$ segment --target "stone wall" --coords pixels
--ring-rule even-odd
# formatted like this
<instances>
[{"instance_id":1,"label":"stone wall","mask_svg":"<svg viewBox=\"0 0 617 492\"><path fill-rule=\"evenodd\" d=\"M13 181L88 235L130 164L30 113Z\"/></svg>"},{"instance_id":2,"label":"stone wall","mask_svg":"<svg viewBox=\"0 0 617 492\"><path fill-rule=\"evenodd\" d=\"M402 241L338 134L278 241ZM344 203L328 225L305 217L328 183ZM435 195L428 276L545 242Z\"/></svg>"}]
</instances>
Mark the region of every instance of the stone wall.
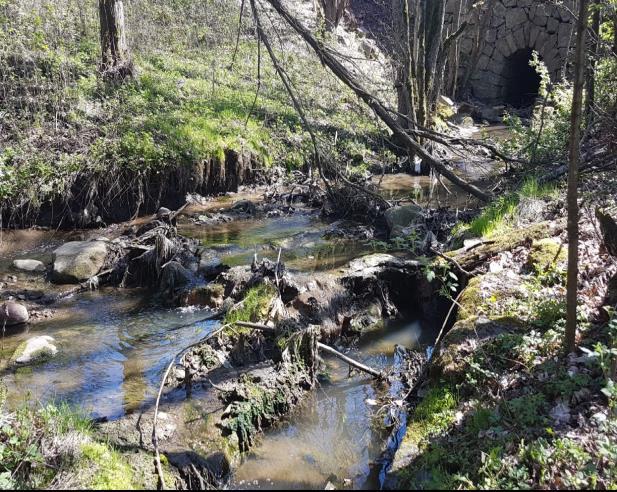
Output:
<instances>
[{"instance_id":1,"label":"stone wall","mask_svg":"<svg viewBox=\"0 0 617 492\"><path fill-rule=\"evenodd\" d=\"M459 73L459 87L463 90L462 95L469 96L489 104L503 103L510 77L517 77L516 73L512 74L509 66L514 58L523 51L529 52L535 50L546 65L554 82L562 78L569 52L574 43L573 34L573 18L570 12L574 9L574 0L565 0L560 7L549 1L519 0L489 0L484 7L488 15L483 25L479 15L467 20L471 25L463 36L461 43L461 69ZM452 22L454 9L458 2L454 0L450 0L448 6L448 22ZM475 42L474 36L479 36L479 43Z\"/></svg>"}]
</instances>

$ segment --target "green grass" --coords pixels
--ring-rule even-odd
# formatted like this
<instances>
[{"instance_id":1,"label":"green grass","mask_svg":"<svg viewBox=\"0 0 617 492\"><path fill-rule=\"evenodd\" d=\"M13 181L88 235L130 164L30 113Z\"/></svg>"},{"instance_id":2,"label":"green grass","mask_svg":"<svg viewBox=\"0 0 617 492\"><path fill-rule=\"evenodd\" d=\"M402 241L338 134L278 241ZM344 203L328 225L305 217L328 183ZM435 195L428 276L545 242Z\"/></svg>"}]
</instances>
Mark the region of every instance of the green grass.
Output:
<instances>
[{"instance_id":1,"label":"green grass","mask_svg":"<svg viewBox=\"0 0 617 492\"><path fill-rule=\"evenodd\" d=\"M539 199L548 197L554 195L556 188L552 185L541 185L536 178L532 177L525 180L520 189L515 192L499 198L486 207L479 216L472 220L468 227L469 232L475 236L480 237L489 237L500 233L509 228L516 215L518 207L522 199Z\"/></svg>"},{"instance_id":2,"label":"green grass","mask_svg":"<svg viewBox=\"0 0 617 492\"><path fill-rule=\"evenodd\" d=\"M9 413L0 406L0 489L10 488L43 489L48 487L57 480L66 480L73 486L80 488L113 490L134 489L137 485L133 472L125 458L109 444L96 440L91 419L80 410L65 403L49 403L44 405L25 405L13 413ZM60 477L56 476L59 470L64 474Z\"/></svg>"},{"instance_id":3,"label":"green grass","mask_svg":"<svg viewBox=\"0 0 617 492\"><path fill-rule=\"evenodd\" d=\"M257 322L264 319L267 314L267 309L271 301L276 293L276 289L271 284L261 284L248 290L243 299L237 306L226 313L223 324L233 324L238 321L253 322ZM244 331L240 328L234 327L234 331Z\"/></svg>"}]
</instances>

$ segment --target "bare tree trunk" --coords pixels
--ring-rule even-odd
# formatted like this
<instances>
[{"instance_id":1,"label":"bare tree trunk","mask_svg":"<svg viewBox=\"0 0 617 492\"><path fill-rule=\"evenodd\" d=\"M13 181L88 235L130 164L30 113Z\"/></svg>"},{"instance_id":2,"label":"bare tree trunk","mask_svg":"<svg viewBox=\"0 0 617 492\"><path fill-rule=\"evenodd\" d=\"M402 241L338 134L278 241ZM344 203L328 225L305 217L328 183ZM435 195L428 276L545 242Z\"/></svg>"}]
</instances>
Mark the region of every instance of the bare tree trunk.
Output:
<instances>
[{"instance_id":1,"label":"bare tree trunk","mask_svg":"<svg viewBox=\"0 0 617 492\"><path fill-rule=\"evenodd\" d=\"M415 153L420 157L436 172L442 175L454 184L483 201L488 201L492 198L490 194L467 182L449 169L446 163L434 157L430 152L425 149L400 126L392 115L392 111L385 106L372 94L368 92L350 72L324 46L320 41L281 4L280 0L266 0L279 14L307 43L315 52L321 61L325 65L361 99L370 107L381 120L394 134L409 152Z\"/></svg>"},{"instance_id":2,"label":"bare tree trunk","mask_svg":"<svg viewBox=\"0 0 617 492\"><path fill-rule=\"evenodd\" d=\"M594 9L592 15L592 21L591 30L592 42L590 48L590 53L586 77L586 91L585 112L586 124L590 125L593 113L593 107L595 103L595 75L597 67L597 62L599 57L600 39L601 12L600 8L600 0L594 0Z\"/></svg>"},{"instance_id":3,"label":"bare tree trunk","mask_svg":"<svg viewBox=\"0 0 617 492\"><path fill-rule=\"evenodd\" d=\"M326 28L329 31L336 29L343 17L344 13L348 6L350 0L316 0L315 5L319 8L318 10L323 16Z\"/></svg>"},{"instance_id":4,"label":"bare tree trunk","mask_svg":"<svg viewBox=\"0 0 617 492\"><path fill-rule=\"evenodd\" d=\"M447 79L445 84L445 88L444 92L449 95L452 99L456 99L456 93L458 77L459 63L460 47L458 41L455 41L449 50L447 63L448 69ZM464 9L466 4L466 0L458 0L457 8L455 10L453 22L453 28L455 32L460 28L462 15Z\"/></svg>"},{"instance_id":5,"label":"bare tree trunk","mask_svg":"<svg viewBox=\"0 0 617 492\"><path fill-rule=\"evenodd\" d=\"M616 13L613 17L613 52L616 56L617 54L617 15Z\"/></svg>"},{"instance_id":6,"label":"bare tree trunk","mask_svg":"<svg viewBox=\"0 0 617 492\"><path fill-rule=\"evenodd\" d=\"M573 97L571 116L571 129L569 157L568 190L567 194L568 212L568 262L567 285L567 318L565 338L565 347L568 354L576 350L577 307L578 297L578 250L579 230L578 181L582 116L583 95L585 68L585 37L587 29L588 0L579 0L579 13L577 23L577 32Z\"/></svg>"},{"instance_id":7,"label":"bare tree trunk","mask_svg":"<svg viewBox=\"0 0 617 492\"><path fill-rule=\"evenodd\" d=\"M109 80L120 81L134 76L134 67L131 60L126 37L126 30L124 14L124 9L122 0L99 0L100 33L102 58L101 59L101 71L104 78Z\"/></svg>"}]
</instances>

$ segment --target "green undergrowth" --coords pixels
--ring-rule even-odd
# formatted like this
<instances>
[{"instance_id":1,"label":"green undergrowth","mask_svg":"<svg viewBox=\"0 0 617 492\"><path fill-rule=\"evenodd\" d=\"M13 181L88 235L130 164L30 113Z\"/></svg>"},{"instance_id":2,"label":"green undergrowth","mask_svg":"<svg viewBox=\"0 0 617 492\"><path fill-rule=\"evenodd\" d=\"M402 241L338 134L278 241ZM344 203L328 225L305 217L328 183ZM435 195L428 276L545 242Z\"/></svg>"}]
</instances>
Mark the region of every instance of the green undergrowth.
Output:
<instances>
[{"instance_id":1,"label":"green undergrowth","mask_svg":"<svg viewBox=\"0 0 617 492\"><path fill-rule=\"evenodd\" d=\"M144 488L135 478L132 468L122 454L110 445L97 439L90 419L82 413L66 404L57 404L35 405L24 406L14 412L9 412L0 404L0 489L42 488L67 486L90 489L113 490Z\"/></svg>"},{"instance_id":2,"label":"green undergrowth","mask_svg":"<svg viewBox=\"0 0 617 492\"><path fill-rule=\"evenodd\" d=\"M563 259L558 243L537 240L530 249L529 260L519 275L500 282L498 274L487 274L474 278L461 298L458 320L446 337L432 364L428 385L411 411L406 434L400 452L403 457L395 467L394 476L400 489L508 489L589 488L613 489L617 487L617 391L611 375L617 359L617 316L609 309L609 322L593 324L583 318L579 319L580 355L573 359L563 353L565 318Z\"/></svg>"},{"instance_id":3,"label":"green undergrowth","mask_svg":"<svg viewBox=\"0 0 617 492\"><path fill-rule=\"evenodd\" d=\"M464 224L458 225L454 233L459 233L466 232L475 237L492 237L501 234L512 226L516 220L517 212L522 201L527 200L538 200L553 197L557 191L555 186L551 184L541 185L536 178L528 178L518 190L498 198L483 209L479 216L474 219L468 224Z\"/></svg>"}]
</instances>

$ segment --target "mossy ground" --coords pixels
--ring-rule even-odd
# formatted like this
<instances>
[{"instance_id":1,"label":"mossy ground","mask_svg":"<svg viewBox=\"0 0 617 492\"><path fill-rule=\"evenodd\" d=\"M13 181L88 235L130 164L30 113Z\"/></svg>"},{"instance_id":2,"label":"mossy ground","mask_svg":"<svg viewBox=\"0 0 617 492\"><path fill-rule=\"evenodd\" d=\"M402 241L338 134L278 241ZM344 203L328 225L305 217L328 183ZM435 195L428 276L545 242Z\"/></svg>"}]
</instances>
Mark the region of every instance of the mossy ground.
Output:
<instances>
[{"instance_id":1,"label":"mossy ground","mask_svg":"<svg viewBox=\"0 0 617 492\"><path fill-rule=\"evenodd\" d=\"M611 356L607 355L617 339L617 318L608 323L592 323L582 318L579 327L580 345L589 349L590 357L565 356L562 348L565 324L564 281L559 240L535 240L517 262L505 267L511 271L480 275L471 281L461 299L458 319L433 360L430 379L409 419L407 432L394 468L394 478L400 488L442 489L461 488L616 488L617 470L614 463L617 456L617 420L614 411L617 402L610 377Z\"/></svg>"},{"instance_id":2,"label":"mossy ground","mask_svg":"<svg viewBox=\"0 0 617 492\"><path fill-rule=\"evenodd\" d=\"M0 405L0 488L37 488L62 487L107 490L141 489L150 487L154 480L136 472L128 457L98 437L89 418L66 404L47 404L43 406L32 405L21 408L15 412L9 412Z\"/></svg>"},{"instance_id":3,"label":"mossy ground","mask_svg":"<svg viewBox=\"0 0 617 492\"><path fill-rule=\"evenodd\" d=\"M231 325L229 332L230 334L241 333L251 333L250 329L234 326L237 321L252 322L259 322L266 318L271 303L276 294L276 290L274 286L268 283L262 283L249 289L245 294L242 300L226 313L223 323L225 325Z\"/></svg>"}]
</instances>

